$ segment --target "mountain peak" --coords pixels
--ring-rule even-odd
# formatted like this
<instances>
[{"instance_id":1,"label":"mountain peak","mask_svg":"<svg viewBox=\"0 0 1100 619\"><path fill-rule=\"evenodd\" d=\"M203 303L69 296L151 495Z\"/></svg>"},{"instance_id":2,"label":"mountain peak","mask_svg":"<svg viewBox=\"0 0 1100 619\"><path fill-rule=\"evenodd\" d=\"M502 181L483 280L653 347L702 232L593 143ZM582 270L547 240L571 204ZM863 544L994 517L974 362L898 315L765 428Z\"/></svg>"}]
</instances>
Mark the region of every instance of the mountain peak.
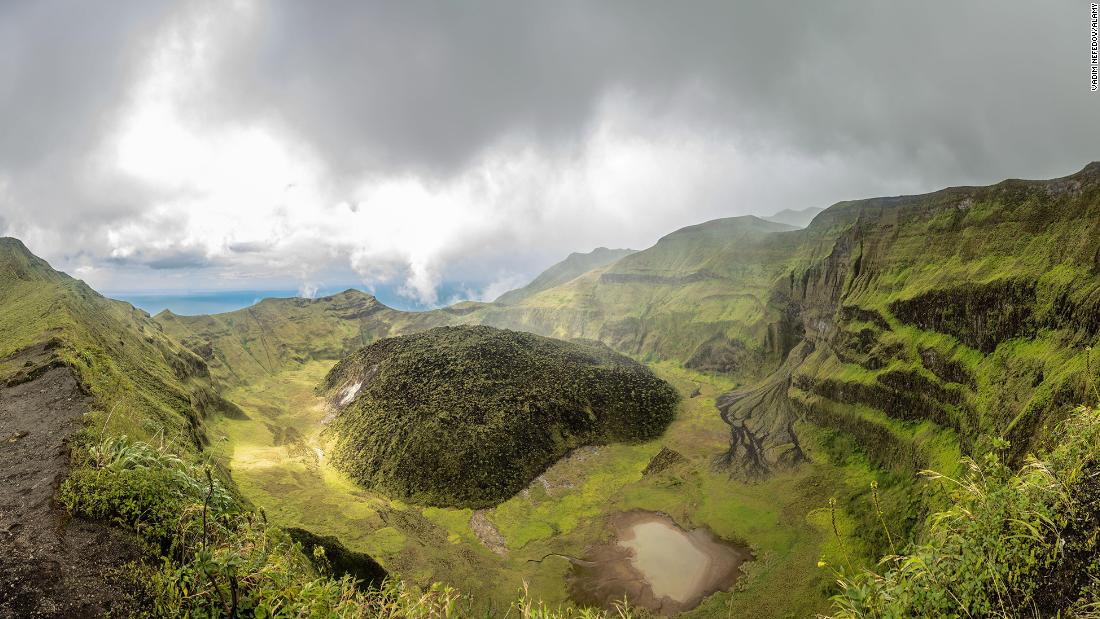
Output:
<instances>
[{"instance_id":1,"label":"mountain peak","mask_svg":"<svg viewBox=\"0 0 1100 619\"><path fill-rule=\"evenodd\" d=\"M505 304L512 304L539 292L569 281L594 269L609 265L626 256L636 252L631 249L611 249L604 247L598 247L587 253L572 252L560 262L553 265L544 271L526 286L504 293L493 302Z\"/></svg>"},{"instance_id":2,"label":"mountain peak","mask_svg":"<svg viewBox=\"0 0 1100 619\"><path fill-rule=\"evenodd\" d=\"M23 242L17 238L13 237L0 237L0 253L18 252L27 255L32 255Z\"/></svg>"},{"instance_id":3,"label":"mountain peak","mask_svg":"<svg viewBox=\"0 0 1100 619\"><path fill-rule=\"evenodd\" d=\"M56 271L45 261L32 253L21 240L13 237L0 237L0 281L24 280L29 281L47 279L55 279L62 274Z\"/></svg>"}]
</instances>

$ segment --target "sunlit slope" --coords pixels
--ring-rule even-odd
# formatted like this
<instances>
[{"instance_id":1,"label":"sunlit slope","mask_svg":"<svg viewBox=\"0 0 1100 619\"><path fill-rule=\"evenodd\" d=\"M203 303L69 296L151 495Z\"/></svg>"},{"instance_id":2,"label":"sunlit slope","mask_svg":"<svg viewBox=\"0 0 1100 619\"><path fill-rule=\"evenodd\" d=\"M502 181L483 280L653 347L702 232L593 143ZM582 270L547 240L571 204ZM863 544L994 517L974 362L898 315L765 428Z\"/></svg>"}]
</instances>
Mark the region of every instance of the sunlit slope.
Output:
<instances>
[{"instance_id":1,"label":"sunlit slope","mask_svg":"<svg viewBox=\"0 0 1100 619\"><path fill-rule=\"evenodd\" d=\"M597 269L562 285L534 295L510 307L491 306L479 309L478 319L488 324L526 329L560 337L582 337L601 340L616 350L645 358L678 360L693 368L715 371L753 374L778 344L767 339L767 324L772 318L766 302L774 281L786 272L793 255L790 227L749 216L717 220L685 228L663 237L651 248L624 257L608 267Z\"/></svg>"},{"instance_id":2,"label":"sunlit slope","mask_svg":"<svg viewBox=\"0 0 1100 619\"><path fill-rule=\"evenodd\" d=\"M179 316L166 311L157 315L156 320L166 331L207 360L216 376L230 384L248 384L260 377L312 360L337 360L360 347L405 328L425 328L445 323L451 315L445 312L431 313L403 312L386 307L368 294L353 289L338 294L317 299L266 299L250 307L228 313L199 316Z\"/></svg>"},{"instance_id":3,"label":"sunlit slope","mask_svg":"<svg viewBox=\"0 0 1100 619\"><path fill-rule=\"evenodd\" d=\"M19 240L0 237L0 381L21 381L30 379L45 368L61 364L71 366L96 399L97 410L91 414L95 430L176 444L185 451L197 450L205 440L202 417L210 411L232 408L216 394L204 361L163 333L161 327L144 312L125 303L104 298L80 281L52 269L45 261L31 254Z\"/></svg>"},{"instance_id":4,"label":"sunlit slope","mask_svg":"<svg viewBox=\"0 0 1100 619\"><path fill-rule=\"evenodd\" d=\"M524 287L506 292L494 301L499 304L515 304L537 293L566 283L592 270L609 265L626 256L632 254L636 250L626 249L611 249L600 247L586 253L572 253L564 260L548 268Z\"/></svg>"}]
</instances>

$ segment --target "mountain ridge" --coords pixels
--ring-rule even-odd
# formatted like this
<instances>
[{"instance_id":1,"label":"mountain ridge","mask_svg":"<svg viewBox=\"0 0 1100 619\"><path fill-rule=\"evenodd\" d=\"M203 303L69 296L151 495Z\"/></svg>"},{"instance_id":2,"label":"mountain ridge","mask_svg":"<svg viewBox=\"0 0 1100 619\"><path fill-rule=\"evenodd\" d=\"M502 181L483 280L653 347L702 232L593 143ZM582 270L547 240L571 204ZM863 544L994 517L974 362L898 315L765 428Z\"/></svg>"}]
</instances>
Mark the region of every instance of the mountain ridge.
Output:
<instances>
[{"instance_id":1,"label":"mountain ridge","mask_svg":"<svg viewBox=\"0 0 1100 619\"><path fill-rule=\"evenodd\" d=\"M826 209L819 207L807 207L799 210L791 209L784 209L770 215L761 217L766 220L791 225L800 228L805 228L811 223L814 217Z\"/></svg>"},{"instance_id":2,"label":"mountain ridge","mask_svg":"<svg viewBox=\"0 0 1100 619\"><path fill-rule=\"evenodd\" d=\"M506 292L495 299L493 303L512 304L539 292L567 282L591 270L608 265L637 251L630 249L609 249L605 247L598 247L587 253L572 252L563 260L547 268L528 284L520 288Z\"/></svg>"},{"instance_id":3,"label":"mountain ridge","mask_svg":"<svg viewBox=\"0 0 1100 619\"><path fill-rule=\"evenodd\" d=\"M728 437L712 456L724 479L788 479L775 473L814 465L814 457L838 463L866 462L878 482L873 510L863 487L837 499L837 512L873 554L888 548L877 520L889 521L893 534L907 540L937 500L921 491L913 475L924 468L955 475L961 457L996 452L1013 464L1048 445L1097 375L1087 353L1100 336L1100 163L1091 163L1075 174L1044 181L1006 180L986 187L952 187L924 194L837 202L802 230L752 217L719 219L665 234L655 245L508 304L470 303L428 312L397 312L364 293L349 291L317 300L283 299L224 314L188 317L165 313L153 318L125 303L107 300L77 280L55 271L16 240L0 240L0 381L30 381L34 368L59 363L70 366L96 399L87 424L107 435L126 434L198 457L207 444L206 415L234 413L219 391L224 386L248 386L263 378L278 382L288 369L333 363L366 344L439 326L481 324L563 338L590 338L643 362L717 376L724 386L710 413L724 421Z\"/></svg>"}]
</instances>

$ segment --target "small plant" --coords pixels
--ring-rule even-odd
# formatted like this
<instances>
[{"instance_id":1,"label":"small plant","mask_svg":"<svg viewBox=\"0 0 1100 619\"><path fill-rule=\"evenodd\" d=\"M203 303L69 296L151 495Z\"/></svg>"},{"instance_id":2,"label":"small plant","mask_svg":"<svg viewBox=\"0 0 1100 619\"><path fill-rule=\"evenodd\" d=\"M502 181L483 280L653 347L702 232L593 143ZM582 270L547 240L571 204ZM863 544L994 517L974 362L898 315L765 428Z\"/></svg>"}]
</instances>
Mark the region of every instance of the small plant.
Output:
<instances>
[{"instance_id":1,"label":"small plant","mask_svg":"<svg viewBox=\"0 0 1100 619\"><path fill-rule=\"evenodd\" d=\"M886 522L882 508L878 491L878 484L877 480L872 480L870 484L875 511L878 518L884 531L893 554L897 555L897 550L892 537L891 532Z\"/></svg>"},{"instance_id":2,"label":"small plant","mask_svg":"<svg viewBox=\"0 0 1100 619\"><path fill-rule=\"evenodd\" d=\"M904 555L890 555L881 561L881 574L869 571L838 577L839 593L833 597L835 617L986 616L1097 616L1100 599L1100 481L1088 477L1100 477L1100 414L1095 408L1079 407L1062 428L1059 445L1042 460L1031 457L1019 471L1008 468L1001 454L1008 444L994 442L994 449L979 461L964 459L965 472L957 478L926 470L924 477L945 487L953 503L949 509L930 516L921 542L910 547Z\"/></svg>"},{"instance_id":3,"label":"small plant","mask_svg":"<svg viewBox=\"0 0 1100 619\"><path fill-rule=\"evenodd\" d=\"M323 546L314 546L315 562L282 530L268 524L265 513L243 509L209 468L198 466L145 443L121 437L106 439L88 448L85 460L62 486L61 499L71 512L115 522L135 531L156 549L157 562L132 564L119 575L142 591L145 617L233 618L238 617L290 618L455 619L479 616L476 601L439 582L422 591L389 577L376 588L365 588L350 576L335 577ZM553 608L531 598L525 588L521 598L510 607L508 615L525 619L636 619L642 616L623 599L611 614L595 609Z\"/></svg>"}]
</instances>

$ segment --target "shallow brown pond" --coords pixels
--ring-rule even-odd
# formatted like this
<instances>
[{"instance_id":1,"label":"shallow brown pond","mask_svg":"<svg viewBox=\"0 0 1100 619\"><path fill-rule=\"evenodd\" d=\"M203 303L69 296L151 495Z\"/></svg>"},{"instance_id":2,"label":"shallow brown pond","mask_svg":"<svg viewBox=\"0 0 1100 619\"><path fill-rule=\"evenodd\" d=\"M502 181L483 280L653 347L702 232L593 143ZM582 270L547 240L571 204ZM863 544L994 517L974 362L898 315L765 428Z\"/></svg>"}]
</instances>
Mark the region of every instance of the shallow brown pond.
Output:
<instances>
[{"instance_id":1,"label":"shallow brown pond","mask_svg":"<svg viewBox=\"0 0 1100 619\"><path fill-rule=\"evenodd\" d=\"M660 513L636 510L613 515L609 523L611 535L607 542L590 548L582 560L574 559L570 580L570 596L579 604L607 607L626 596L632 605L641 606L669 615L693 608L712 593L729 589L741 574L740 565L753 557L748 548L720 539L707 528L684 530L667 516Z\"/></svg>"}]
</instances>

